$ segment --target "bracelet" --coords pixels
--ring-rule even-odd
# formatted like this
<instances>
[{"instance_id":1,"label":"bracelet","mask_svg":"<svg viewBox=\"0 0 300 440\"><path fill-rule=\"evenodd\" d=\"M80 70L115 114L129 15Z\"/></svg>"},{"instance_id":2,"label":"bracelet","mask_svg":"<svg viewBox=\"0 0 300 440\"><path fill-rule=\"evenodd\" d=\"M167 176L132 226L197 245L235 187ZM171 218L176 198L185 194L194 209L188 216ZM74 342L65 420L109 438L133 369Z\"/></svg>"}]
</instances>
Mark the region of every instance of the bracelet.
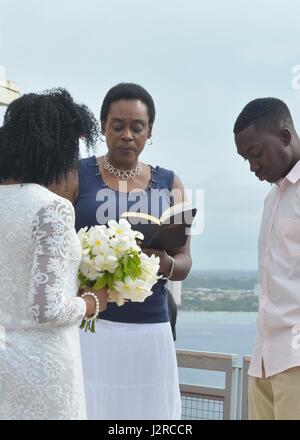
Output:
<instances>
[{"instance_id":1,"label":"bracelet","mask_svg":"<svg viewBox=\"0 0 300 440\"><path fill-rule=\"evenodd\" d=\"M83 297L90 296L94 298L96 305L96 310L94 314L89 316L84 317L83 319L86 321L90 321L96 318L97 318L98 315L100 311L100 304L98 299L96 295L92 292L86 292L80 296Z\"/></svg>"},{"instance_id":2,"label":"bracelet","mask_svg":"<svg viewBox=\"0 0 300 440\"><path fill-rule=\"evenodd\" d=\"M169 280L172 277L174 269L175 263L175 261L173 257L169 255L169 256L171 259L172 260L171 267L169 275L164 277L164 278Z\"/></svg>"}]
</instances>

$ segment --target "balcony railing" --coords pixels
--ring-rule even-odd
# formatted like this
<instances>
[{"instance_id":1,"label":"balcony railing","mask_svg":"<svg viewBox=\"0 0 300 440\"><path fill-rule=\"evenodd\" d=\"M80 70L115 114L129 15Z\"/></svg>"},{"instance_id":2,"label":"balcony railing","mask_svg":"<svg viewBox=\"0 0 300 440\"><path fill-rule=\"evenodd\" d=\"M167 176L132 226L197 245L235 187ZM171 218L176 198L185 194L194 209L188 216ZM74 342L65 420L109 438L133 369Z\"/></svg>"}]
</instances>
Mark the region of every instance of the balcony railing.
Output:
<instances>
[{"instance_id":1,"label":"balcony railing","mask_svg":"<svg viewBox=\"0 0 300 440\"><path fill-rule=\"evenodd\" d=\"M247 388L248 384L247 373L250 360L250 356L244 356L243 361L243 366L239 366L237 361L238 355L233 354L221 353L203 352L177 349L177 360L179 368L216 371L225 373L225 387L209 387L198 384L190 384L180 383L180 387L182 402L182 419L189 420L193 419L204 420L232 420L247 419Z\"/></svg>"}]
</instances>

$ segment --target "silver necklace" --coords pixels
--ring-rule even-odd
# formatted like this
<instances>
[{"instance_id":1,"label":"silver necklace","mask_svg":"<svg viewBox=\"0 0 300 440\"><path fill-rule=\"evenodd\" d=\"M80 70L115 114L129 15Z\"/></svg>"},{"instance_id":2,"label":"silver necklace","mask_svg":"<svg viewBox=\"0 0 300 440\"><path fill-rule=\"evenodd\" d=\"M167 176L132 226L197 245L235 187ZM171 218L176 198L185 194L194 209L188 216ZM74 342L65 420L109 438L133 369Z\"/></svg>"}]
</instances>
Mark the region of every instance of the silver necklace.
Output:
<instances>
[{"instance_id":1,"label":"silver necklace","mask_svg":"<svg viewBox=\"0 0 300 440\"><path fill-rule=\"evenodd\" d=\"M140 175L142 170L142 166L138 164L135 169L127 170L123 170L116 168L112 165L110 163L107 158L107 156L104 156L104 169L108 171L109 173L114 175L115 177L120 178L124 180L127 180L131 178L135 178L136 176Z\"/></svg>"}]
</instances>

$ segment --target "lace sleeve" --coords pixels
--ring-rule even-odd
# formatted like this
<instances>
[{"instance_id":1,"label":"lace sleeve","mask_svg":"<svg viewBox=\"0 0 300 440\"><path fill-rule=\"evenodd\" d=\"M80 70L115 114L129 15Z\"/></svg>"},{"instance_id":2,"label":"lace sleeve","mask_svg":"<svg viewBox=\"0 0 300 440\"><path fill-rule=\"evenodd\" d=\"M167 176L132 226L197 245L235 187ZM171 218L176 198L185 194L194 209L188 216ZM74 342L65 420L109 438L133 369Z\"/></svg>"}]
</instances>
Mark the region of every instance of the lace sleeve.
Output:
<instances>
[{"instance_id":1,"label":"lace sleeve","mask_svg":"<svg viewBox=\"0 0 300 440\"><path fill-rule=\"evenodd\" d=\"M31 307L31 315L35 323L51 326L74 324L82 319L87 309L83 298L76 297L77 279L77 274L79 255L75 259L74 242L77 238L74 228L74 211L72 206L62 199L57 199L39 210L33 221L33 237L35 246L32 270L30 291Z\"/></svg>"}]
</instances>

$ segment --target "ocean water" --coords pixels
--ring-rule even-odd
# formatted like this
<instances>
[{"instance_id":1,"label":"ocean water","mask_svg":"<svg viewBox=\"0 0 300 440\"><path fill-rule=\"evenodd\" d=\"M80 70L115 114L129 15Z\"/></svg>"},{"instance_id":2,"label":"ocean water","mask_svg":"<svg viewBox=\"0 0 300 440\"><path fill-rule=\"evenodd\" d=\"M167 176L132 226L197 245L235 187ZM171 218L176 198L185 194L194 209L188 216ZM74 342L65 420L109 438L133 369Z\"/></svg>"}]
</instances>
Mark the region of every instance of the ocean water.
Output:
<instances>
[{"instance_id":1,"label":"ocean water","mask_svg":"<svg viewBox=\"0 0 300 440\"><path fill-rule=\"evenodd\" d=\"M255 337L257 312L216 312L194 311L178 311L176 330L177 334L176 348L209 352L217 352L237 354L239 363L242 366L242 355L251 355ZM199 385L223 387L225 382L225 375L224 373L190 369L179 369L180 382L197 384Z\"/></svg>"}]
</instances>

